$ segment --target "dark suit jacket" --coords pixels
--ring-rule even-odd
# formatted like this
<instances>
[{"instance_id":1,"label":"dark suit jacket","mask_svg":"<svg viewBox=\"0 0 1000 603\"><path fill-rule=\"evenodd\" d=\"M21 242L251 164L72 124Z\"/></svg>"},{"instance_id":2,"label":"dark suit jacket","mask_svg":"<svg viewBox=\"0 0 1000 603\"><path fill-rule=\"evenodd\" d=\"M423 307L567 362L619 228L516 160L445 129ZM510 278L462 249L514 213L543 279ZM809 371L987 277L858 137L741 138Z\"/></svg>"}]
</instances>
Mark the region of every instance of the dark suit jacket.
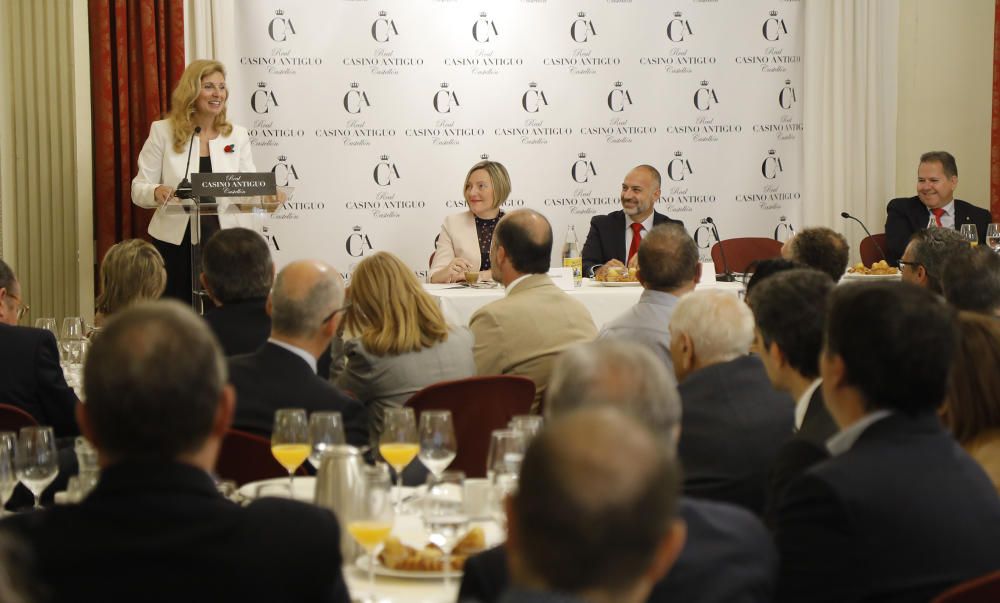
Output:
<instances>
[{"instance_id":1,"label":"dark suit jacket","mask_svg":"<svg viewBox=\"0 0 1000 603\"><path fill-rule=\"evenodd\" d=\"M76 395L66 382L60 364L60 357L55 338L48 330L0 324L0 403L16 406L31 414L41 425L52 426L57 437L77 436L79 432L75 417Z\"/></svg>"},{"instance_id":2,"label":"dark suit jacket","mask_svg":"<svg viewBox=\"0 0 1000 603\"><path fill-rule=\"evenodd\" d=\"M342 415L347 443L357 447L367 446L369 442L367 411L361 403L347 396L326 380L315 374L302 358L268 341L254 353L228 358L230 380L237 390L236 412L233 424L235 428L269 436L272 429L275 411L282 408L303 408L309 413L317 411L339 411Z\"/></svg>"},{"instance_id":3,"label":"dark suit jacket","mask_svg":"<svg viewBox=\"0 0 1000 603\"><path fill-rule=\"evenodd\" d=\"M618 210L605 215L594 216L591 220L591 225L582 252L582 256L584 275L589 277L595 267L613 259L617 259L625 264L626 258L625 239L626 217L623 210ZM671 222L684 226L681 221L673 219L654 211L653 218L654 227L660 224Z\"/></svg>"},{"instance_id":4,"label":"dark suit jacket","mask_svg":"<svg viewBox=\"0 0 1000 603\"><path fill-rule=\"evenodd\" d=\"M996 490L980 466L963 451L931 412L915 417L895 413L869 426L848 451L815 466L789 485L778 511L775 535L782 561L777 601L848 602L859 601L927 601L954 584L1000 568L1000 502Z\"/></svg>"},{"instance_id":5,"label":"dark suit jacket","mask_svg":"<svg viewBox=\"0 0 1000 603\"><path fill-rule=\"evenodd\" d=\"M338 523L333 513L315 506L278 498L264 498L244 508L219 496L209 475L192 466L175 463L140 464L124 463L103 469L98 486L82 503L17 515L0 522L0 526L22 536L35 555L37 579L52 592L52 603L83 601L127 602L144 601L288 601L349 602L342 574Z\"/></svg>"},{"instance_id":6,"label":"dark suit jacket","mask_svg":"<svg viewBox=\"0 0 1000 603\"><path fill-rule=\"evenodd\" d=\"M931 215L929 210L920 200L918 196L892 199L887 206L887 216L885 225L887 261L892 265L897 265L913 233L926 228ZM972 223L976 225L980 244L984 244L987 226L992 221L990 212L961 200L954 199L955 217L955 228L959 229L962 224Z\"/></svg>"},{"instance_id":7,"label":"dark suit jacket","mask_svg":"<svg viewBox=\"0 0 1000 603\"><path fill-rule=\"evenodd\" d=\"M682 497L678 513L687 524L687 541L673 568L653 589L648 600L652 603L695 602L704 603L766 603L771 601L778 558L769 536L761 523L748 512L732 505ZM459 601L478 601L494 603L506 588L509 580L505 548L499 546L469 558L466 562L459 595Z\"/></svg>"},{"instance_id":8,"label":"dark suit jacket","mask_svg":"<svg viewBox=\"0 0 1000 603\"><path fill-rule=\"evenodd\" d=\"M754 355L745 355L728 362L711 365L689 375L679 386L683 410L678 453L683 469L685 495L718 500L741 505L759 515L763 514L768 472L781 446L792 437L794 422L794 402L787 393L776 391L770 383L760 359Z\"/></svg>"}]
</instances>

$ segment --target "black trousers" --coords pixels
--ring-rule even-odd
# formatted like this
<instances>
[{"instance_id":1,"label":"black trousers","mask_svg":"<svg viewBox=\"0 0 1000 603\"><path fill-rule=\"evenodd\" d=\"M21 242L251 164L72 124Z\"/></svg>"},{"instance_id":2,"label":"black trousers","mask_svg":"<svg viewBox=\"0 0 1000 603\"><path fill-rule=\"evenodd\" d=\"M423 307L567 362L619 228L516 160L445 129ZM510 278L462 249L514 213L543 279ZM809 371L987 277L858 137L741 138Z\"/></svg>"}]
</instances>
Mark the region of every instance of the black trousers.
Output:
<instances>
[{"instance_id":1,"label":"black trousers","mask_svg":"<svg viewBox=\"0 0 1000 603\"><path fill-rule=\"evenodd\" d=\"M163 297L177 299L190 306L192 300L191 240L189 227L185 232L183 240L179 246L153 238L153 243L164 259L167 276L167 284ZM210 236L221 229L217 216L206 216L201 218L201 229L202 233L200 247L203 249Z\"/></svg>"}]
</instances>

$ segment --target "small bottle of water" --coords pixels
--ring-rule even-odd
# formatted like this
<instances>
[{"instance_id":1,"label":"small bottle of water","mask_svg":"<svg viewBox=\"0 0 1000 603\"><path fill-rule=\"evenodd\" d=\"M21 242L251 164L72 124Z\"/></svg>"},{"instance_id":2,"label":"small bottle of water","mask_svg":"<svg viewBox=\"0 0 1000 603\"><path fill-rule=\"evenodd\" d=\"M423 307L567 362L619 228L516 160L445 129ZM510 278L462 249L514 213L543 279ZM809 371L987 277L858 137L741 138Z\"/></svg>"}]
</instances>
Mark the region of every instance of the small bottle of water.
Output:
<instances>
[{"instance_id":1,"label":"small bottle of water","mask_svg":"<svg viewBox=\"0 0 1000 603\"><path fill-rule=\"evenodd\" d=\"M572 268L575 287L582 287L583 271L581 252L578 238L576 234L574 225L570 225L565 236L562 252L562 259L564 267Z\"/></svg>"}]
</instances>

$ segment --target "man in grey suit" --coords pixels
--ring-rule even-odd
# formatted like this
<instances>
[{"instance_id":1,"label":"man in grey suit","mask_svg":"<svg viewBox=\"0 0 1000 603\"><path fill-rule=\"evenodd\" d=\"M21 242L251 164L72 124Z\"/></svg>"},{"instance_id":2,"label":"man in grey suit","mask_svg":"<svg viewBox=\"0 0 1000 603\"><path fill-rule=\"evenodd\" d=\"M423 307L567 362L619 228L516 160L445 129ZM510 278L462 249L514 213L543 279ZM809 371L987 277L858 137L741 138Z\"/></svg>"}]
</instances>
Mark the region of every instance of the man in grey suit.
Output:
<instances>
[{"instance_id":1,"label":"man in grey suit","mask_svg":"<svg viewBox=\"0 0 1000 603\"><path fill-rule=\"evenodd\" d=\"M479 375L513 374L528 377L535 383L536 391L532 411L537 413L544 395L555 356L572 344L593 339L597 331L589 311L579 302L558 288L547 275L552 251L552 229L546 218L534 210L523 209L514 211L504 216L495 229L491 252L491 269L493 278L505 285L506 297L481 307L469 321L475 340L473 351Z\"/></svg>"},{"instance_id":2,"label":"man in grey suit","mask_svg":"<svg viewBox=\"0 0 1000 603\"><path fill-rule=\"evenodd\" d=\"M693 290L700 279L701 267L696 243L681 226L674 224L663 224L653 228L639 245L637 277L644 289L637 303L620 316L605 325L601 330L599 338L617 338L638 342L650 348L664 363L668 371L674 372L670 353L670 336L668 326L674 307L681 296Z\"/></svg>"}]
</instances>

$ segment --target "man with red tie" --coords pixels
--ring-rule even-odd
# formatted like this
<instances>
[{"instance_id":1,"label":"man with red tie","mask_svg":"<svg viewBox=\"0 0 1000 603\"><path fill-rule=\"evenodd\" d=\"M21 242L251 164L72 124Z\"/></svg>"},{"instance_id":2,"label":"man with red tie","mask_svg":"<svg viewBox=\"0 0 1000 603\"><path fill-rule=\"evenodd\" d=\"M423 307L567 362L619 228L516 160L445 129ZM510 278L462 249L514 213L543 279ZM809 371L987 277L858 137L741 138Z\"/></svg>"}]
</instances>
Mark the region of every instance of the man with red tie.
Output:
<instances>
[{"instance_id":1,"label":"man with red tie","mask_svg":"<svg viewBox=\"0 0 1000 603\"><path fill-rule=\"evenodd\" d=\"M635 266L636 254L643 236L655 226L664 223L675 223L683 227L683 223L654 211L654 204L660 197L661 176L657 169L649 165L640 165L631 170L623 180L621 196L622 209L608 214L592 217L590 229L582 252L583 268L585 276L593 275L595 268L626 265Z\"/></svg>"},{"instance_id":2,"label":"man with red tie","mask_svg":"<svg viewBox=\"0 0 1000 603\"><path fill-rule=\"evenodd\" d=\"M991 220L990 211L952 197L958 184L958 173L955 158L947 151L933 151L922 154L918 168L917 196L893 199L888 203L885 227L888 260L891 265L897 265L913 233L929 227L941 227L959 230L963 224L975 224L981 244L985 242L986 229Z\"/></svg>"}]
</instances>

